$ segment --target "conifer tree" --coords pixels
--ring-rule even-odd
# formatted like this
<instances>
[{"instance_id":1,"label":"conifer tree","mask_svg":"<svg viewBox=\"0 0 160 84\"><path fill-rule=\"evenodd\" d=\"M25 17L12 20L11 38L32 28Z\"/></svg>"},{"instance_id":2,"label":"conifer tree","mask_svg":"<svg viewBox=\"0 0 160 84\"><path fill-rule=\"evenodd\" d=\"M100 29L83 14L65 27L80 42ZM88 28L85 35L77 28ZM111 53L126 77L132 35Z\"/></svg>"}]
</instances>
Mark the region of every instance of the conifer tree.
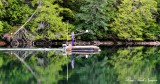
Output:
<instances>
[{"instance_id":1,"label":"conifer tree","mask_svg":"<svg viewBox=\"0 0 160 84\"><path fill-rule=\"evenodd\" d=\"M77 24L75 30L80 31L89 29L88 30L91 32L85 36L85 38L92 39L97 39L96 36L97 36L102 33L99 32L103 32L104 35L107 32L108 28L107 26L109 25L107 24L111 17L112 16L107 16L108 11L108 9L110 13L110 10L106 7L113 4L113 1L114 0L110 1L112 0L85 0L85 2L81 4L80 10L79 11L76 15L77 20L78 22L78 26ZM111 2L112 2L112 3L108 3ZM113 9L112 11L114 11Z\"/></svg>"},{"instance_id":2,"label":"conifer tree","mask_svg":"<svg viewBox=\"0 0 160 84\"><path fill-rule=\"evenodd\" d=\"M146 38L153 38L154 35L153 34L150 30L152 30L156 27L155 22L156 21L153 15L157 10L156 1L152 0L122 0L122 2L118 7L118 12L114 20L115 20L113 24L112 25L112 30L120 39L135 40L142 40Z\"/></svg>"}]
</instances>

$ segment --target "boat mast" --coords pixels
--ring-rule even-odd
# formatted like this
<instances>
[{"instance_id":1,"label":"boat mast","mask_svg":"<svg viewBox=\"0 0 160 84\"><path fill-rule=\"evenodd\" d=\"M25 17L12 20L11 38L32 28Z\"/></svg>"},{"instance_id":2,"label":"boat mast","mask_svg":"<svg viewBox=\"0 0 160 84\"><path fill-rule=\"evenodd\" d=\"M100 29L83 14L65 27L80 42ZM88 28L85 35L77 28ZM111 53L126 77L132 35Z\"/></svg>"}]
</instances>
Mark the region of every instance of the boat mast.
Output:
<instances>
[{"instance_id":1,"label":"boat mast","mask_svg":"<svg viewBox=\"0 0 160 84\"><path fill-rule=\"evenodd\" d=\"M71 37L72 35L72 46L74 46L74 33L73 31Z\"/></svg>"}]
</instances>

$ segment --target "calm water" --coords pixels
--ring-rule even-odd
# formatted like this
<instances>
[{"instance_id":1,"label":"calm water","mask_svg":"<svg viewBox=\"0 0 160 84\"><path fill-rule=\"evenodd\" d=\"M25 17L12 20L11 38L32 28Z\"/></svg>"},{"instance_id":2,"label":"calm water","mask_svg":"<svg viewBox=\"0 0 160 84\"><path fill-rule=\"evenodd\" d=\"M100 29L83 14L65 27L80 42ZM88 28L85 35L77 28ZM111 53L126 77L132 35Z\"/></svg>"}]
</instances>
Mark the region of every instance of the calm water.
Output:
<instances>
[{"instance_id":1,"label":"calm water","mask_svg":"<svg viewBox=\"0 0 160 84\"><path fill-rule=\"evenodd\" d=\"M101 47L102 51L96 54L84 55L67 55L63 53L59 52L49 51L50 52L44 51L10 51L0 52L0 83L3 84L159 84L160 82L160 48L158 47Z\"/></svg>"}]
</instances>

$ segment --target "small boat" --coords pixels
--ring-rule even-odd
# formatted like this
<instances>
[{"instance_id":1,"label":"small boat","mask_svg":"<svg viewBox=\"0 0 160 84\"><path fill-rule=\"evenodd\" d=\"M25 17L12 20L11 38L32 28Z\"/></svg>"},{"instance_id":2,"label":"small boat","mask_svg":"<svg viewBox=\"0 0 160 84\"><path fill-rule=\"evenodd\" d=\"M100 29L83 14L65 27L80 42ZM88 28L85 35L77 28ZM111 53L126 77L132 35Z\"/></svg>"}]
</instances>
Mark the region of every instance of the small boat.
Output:
<instances>
[{"instance_id":1,"label":"small boat","mask_svg":"<svg viewBox=\"0 0 160 84\"><path fill-rule=\"evenodd\" d=\"M99 52L77 52L73 51L75 52L70 51L66 51L66 54L70 55L74 54L83 55L95 54L99 54Z\"/></svg>"},{"instance_id":2,"label":"small boat","mask_svg":"<svg viewBox=\"0 0 160 84\"><path fill-rule=\"evenodd\" d=\"M97 46L66 46L65 49L65 51L80 52L97 52L101 51L99 47Z\"/></svg>"}]
</instances>

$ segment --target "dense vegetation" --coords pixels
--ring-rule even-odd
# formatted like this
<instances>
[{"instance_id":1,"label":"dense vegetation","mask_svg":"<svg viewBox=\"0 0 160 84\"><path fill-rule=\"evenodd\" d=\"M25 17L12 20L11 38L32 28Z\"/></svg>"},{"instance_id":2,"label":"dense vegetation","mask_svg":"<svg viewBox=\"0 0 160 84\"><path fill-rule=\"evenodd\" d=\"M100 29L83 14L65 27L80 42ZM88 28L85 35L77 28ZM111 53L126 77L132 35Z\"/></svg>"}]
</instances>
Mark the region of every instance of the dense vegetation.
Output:
<instances>
[{"instance_id":1,"label":"dense vegetation","mask_svg":"<svg viewBox=\"0 0 160 84\"><path fill-rule=\"evenodd\" d=\"M36 12L34 16L31 20L25 27L28 30L34 35L35 35L37 39L44 38L52 39L57 40L65 40L67 37L67 26L69 31L69 34L73 31L77 33L81 32L79 31L89 30L89 33L77 37L77 39L88 40L104 40L108 39L119 40L117 39L124 40L159 40L160 38L160 0L1 0L0 3L0 33L1 37L6 33L12 33L16 30L27 21L28 18L32 15L35 10Z\"/></svg>"}]
</instances>

